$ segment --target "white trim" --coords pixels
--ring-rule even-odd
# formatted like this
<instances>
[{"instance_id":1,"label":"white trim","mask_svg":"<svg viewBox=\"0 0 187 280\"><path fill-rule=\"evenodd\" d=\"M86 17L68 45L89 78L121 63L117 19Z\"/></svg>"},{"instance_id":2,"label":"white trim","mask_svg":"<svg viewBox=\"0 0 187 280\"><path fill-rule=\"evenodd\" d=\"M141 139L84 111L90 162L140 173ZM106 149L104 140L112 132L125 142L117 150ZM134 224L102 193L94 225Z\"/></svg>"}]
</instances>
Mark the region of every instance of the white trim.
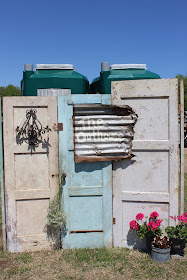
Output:
<instances>
[{"instance_id":1,"label":"white trim","mask_svg":"<svg viewBox=\"0 0 187 280\"><path fill-rule=\"evenodd\" d=\"M74 64L36 64L36 70L51 70L49 69L56 70L74 70L75 72L75 69L73 65Z\"/></svg>"},{"instance_id":2,"label":"white trim","mask_svg":"<svg viewBox=\"0 0 187 280\"><path fill-rule=\"evenodd\" d=\"M110 66L110 69L113 70L128 69L141 69L146 70L147 68L146 69L146 64L114 64Z\"/></svg>"}]
</instances>

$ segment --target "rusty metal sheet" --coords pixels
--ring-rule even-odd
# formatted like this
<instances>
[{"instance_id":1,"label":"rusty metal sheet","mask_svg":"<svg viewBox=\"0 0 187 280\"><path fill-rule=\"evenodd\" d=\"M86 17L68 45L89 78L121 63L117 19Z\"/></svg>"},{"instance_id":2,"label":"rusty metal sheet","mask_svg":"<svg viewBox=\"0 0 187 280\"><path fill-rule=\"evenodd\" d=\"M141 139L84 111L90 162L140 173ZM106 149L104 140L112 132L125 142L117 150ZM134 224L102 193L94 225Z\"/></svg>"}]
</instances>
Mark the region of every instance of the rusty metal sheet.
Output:
<instances>
[{"instance_id":1,"label":"rusty metal sheet","mask_svg":"<svg viewBox=\"0 0 187 280\"><path fill-rule=\"evenodd\" d=\"M127 106L122 107L111 105L89 104L83 105L74 105L73 110L73 120L74 130L75 162L83 162L106 161L117 160L129 158L133 157L132 150L132 142L134 135L134 131L133 129L138 117L131 107Z\"/></svg>"}]
</instances>

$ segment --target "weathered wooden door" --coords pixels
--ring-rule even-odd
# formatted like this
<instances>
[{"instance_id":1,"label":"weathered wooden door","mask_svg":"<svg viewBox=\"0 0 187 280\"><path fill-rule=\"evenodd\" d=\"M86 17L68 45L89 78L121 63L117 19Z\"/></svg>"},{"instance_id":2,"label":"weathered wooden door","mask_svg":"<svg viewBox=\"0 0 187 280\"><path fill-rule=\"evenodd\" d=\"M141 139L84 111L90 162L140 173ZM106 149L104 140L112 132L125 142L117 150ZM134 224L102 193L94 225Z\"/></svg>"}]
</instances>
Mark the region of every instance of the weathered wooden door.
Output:
<instances>
[{"instance_id":1,"label":"weathered wooden door","mask_svg":"<svg viewBox=\"0 0 187 280\"><path fill-rule=\"evenodd\" d=\"M50 199L54 197L58 190L58 132L53 128L57 126L57 101L56 97L5 97L3 100L3 121L4 143L4 158L5 180L6 223L7 235L7 247L8 251L15 252L19 251L49 249L50 245L47 234L46 223L47 211ZM43 140L39 142L38 146L31 145L23 138L19 138L16 129L17 127L21 128L27 119L26 114L30 109L35 110L37 118L43 128L47 126L52 130L43 134Z\"/></svg>"},{"instance_id":2,"label":"weathered wooden door","mask_svg":"<svg viewBox=\"0 0 187 280\"><path fill-rule=\"evenodd\" d=\"M58 97L58 119L59 123L63 123L63 131L59 131L59 164L61 171L61 176L67 175L63 185L63 204L64 210L67 216L67 223L66 228L62 233L62 244L63 248L85 248L107 247L111 246L112 242L112 166L111 162L97 162L75 163L74 154L73 116L73 104L111 104L111 95L72 95L68 93Z\"/></svg>"},{"instance_id":3,"label":"weathered wooden door","mask_svg":"<svg viewBox=\"0 0 187 280\"><path fill-rule=\"evenodd\" d=\"M163 221L163 225L167 226L170 214L172 217L178 213L178 79L159 79L155 80L117 81L112 83L112 104L119 105L129 105L138 115L138 120L135 126L135 132L132 150L136 157L131 160L126 160L113 163L113 216L117 219L113 227L113 234L114 246L125 246L141 248L144 244L139 244L135 235L129 231L129 222L135 219L136 215L141 212L148 217L152 211L157 211Z\"/></svg>"}]
</instances>

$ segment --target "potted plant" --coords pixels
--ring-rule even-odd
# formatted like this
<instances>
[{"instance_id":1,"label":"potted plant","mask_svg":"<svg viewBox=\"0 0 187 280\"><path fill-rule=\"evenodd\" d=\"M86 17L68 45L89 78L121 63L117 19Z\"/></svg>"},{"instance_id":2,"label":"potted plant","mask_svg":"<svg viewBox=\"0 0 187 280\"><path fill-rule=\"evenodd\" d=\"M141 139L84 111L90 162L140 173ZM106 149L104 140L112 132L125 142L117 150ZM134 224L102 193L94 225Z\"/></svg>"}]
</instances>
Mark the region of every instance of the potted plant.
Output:
<instances>
[{"instance_id":1,"label":"potted plant","mask_svg":"<svg viewBox=\"0 0 187 280\"><path fill-rule=\"evenodd\" d=\"M136 216L136 219L131 221L129 224L131 230L136 232L137 236L141 239L145 239L146 241L147 252L150 252L150 246L151 242L156 235L159 236L163 235L162 234L162 231L160 227L162 222L162 220L158 218L159 216L160 215L156 212L152 212L149 217L147 215L145 218L144 214L140 213L139 212Z\"/></svg>"},{"instance_id":2,"label":"potted plant","mask_svg":"<svg viewBox=\"0 0 187 280\"><path fill-rule=\"evenodd\" d=\"M185 244L187 241L187 212L186 212L181 215L177 216L171 216L169 217L175 221L175 226L168 226L165 230L169 238L171 239L172 243L171 254L176 254L182 256L184 256L184 252Z\"/></svg>"},{"instance_id":3,"label":"potted plant","mask_svg":"<svg viewBox=\"0 0 187 280\"><path fill-rule=\"evenodd\" d=\"M155 236L152 242L151 243L151 256L154 261L159 262L166 262L170 259L171 243L171 242L168 237L164 236L162 239L160 236Z\"/></svg>"}]
</instances>

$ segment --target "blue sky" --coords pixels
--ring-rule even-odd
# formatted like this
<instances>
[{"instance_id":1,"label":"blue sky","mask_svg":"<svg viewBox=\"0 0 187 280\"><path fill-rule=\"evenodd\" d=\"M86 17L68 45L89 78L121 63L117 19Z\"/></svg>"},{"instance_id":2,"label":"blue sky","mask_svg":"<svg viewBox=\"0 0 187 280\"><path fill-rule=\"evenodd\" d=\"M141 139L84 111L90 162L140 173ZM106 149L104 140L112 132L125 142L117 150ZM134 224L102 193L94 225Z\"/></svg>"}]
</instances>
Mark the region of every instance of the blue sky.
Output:
<instances>
[{"instance_id":1,"label":"blue sky","mask_svg":"<svg viewBox=\"0 0 187 280\"><path fill-rule=\"evenodd\" d=\"M69 1L59 0L0 0L0 86L5 86L9 84L19 86L22 79L24 64L29 63L34 65L38 64L59 63L59 64L68 63L73 64L78 72L87 76L90 81L99 75L101 62L107 61L111 64L122 63L146 63L148 70L158 73L163 78L172 78L179 74L187 74L187 1L165 0L140 0L129 1L123 0L94 0L73 0Z\"/></svg>"}]
</instances>

